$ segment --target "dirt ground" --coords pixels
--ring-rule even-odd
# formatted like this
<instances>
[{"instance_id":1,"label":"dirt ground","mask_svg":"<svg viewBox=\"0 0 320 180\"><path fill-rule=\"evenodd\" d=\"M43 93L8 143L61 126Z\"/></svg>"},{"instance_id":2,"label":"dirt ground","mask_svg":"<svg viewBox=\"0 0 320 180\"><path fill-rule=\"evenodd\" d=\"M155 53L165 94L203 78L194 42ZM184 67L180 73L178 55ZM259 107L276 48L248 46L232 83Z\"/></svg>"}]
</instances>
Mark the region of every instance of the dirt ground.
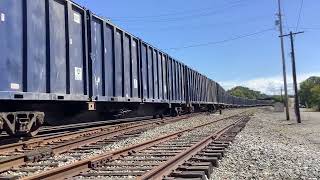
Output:
<instances>
[{"instance_id":1,"label":"dirt ground","mask_svg":"<svg viewBox=\"0 0 320 180\"><path fill-rule=\"evenodd\" d=\"M295 114L293 109L291 109L290 112L291 120L286 123L292 128L287 128L287 131L290 131L291 136L295 137L296 138L302 138L302 141L316 145L320 147L320 112L317 112L311 111L307 109L300 109L302 123L301 124L297 124ZM283 120L286 122L284 112L283 114Z\"/></svg>"}]
</instances>

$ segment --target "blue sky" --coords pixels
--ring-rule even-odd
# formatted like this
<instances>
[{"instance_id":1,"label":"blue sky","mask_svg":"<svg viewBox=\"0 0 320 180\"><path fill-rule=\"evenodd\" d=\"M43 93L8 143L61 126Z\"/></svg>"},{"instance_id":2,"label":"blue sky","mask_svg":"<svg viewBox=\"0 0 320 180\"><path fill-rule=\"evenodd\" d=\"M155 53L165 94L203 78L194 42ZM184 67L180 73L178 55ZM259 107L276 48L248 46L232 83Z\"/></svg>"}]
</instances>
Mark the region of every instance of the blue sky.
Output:
<instances>
[{"instance_id":1,"label":"blue sky","mask_svg":"<svg viewBox=\"0 0 320 180\"><path fill-rule=\"evenodd\" d=\"M90 9L98 15L111 19L112 22L149 43L163 50L172 56L209 77L223 84L227 89L237 85L242 85L271 94L279 93L282 77L280 46L279 34L275 25L277 6L277 0L163 0L159 1L151 0L141 0L137 1L127 0L74 0L79 4ZM304 0L298 30L304 30L305 33L297 36L295 41L298 77L299 82L311 75L320 75L320 0ZM282 0L284 19L284 32L295 31L298 19L301 0ZM291 64L289 39L285 39L287 67L288 71L289 84L291 87ZM248 37L226 42L220 42L250 34L256 34ZM185 48L190 46L196 47Z\"/></svg>"}]
</instances>

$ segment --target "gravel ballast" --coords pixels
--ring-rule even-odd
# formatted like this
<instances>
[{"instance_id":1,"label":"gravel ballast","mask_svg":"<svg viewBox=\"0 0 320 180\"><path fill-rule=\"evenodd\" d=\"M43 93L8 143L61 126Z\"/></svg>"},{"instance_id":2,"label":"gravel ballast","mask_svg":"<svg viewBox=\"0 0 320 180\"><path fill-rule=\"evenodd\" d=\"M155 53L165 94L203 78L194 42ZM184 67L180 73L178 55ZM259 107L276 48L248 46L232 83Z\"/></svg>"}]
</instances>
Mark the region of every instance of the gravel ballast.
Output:
<instances>
[{"instance_id":1,"label":"gravel ballast","mask_svg":"<svg viewBox=\"0 0 320 180\"><path fill-rule=\"evenodd\" d=\"M143 142L162 136L170 134L175 132L193 127L220 119L241 113L249 109L235 109L233 110L224 110L222 115L215 114L207 115L202 114L200 115L183 120L177 122L171 123L153 128L144 132L137 137L130 137L104 146L100 149L94 149L87 153L71 153L67 152L47 159L39 162L39 164L58 163L58 166L64 166L84 159L93 157L103 153L110 152L133 145L139 143ZM8 171L1 174L0 175L27 176L38 173L51 169L53 167L43 167L34 172L30 172ZM210 127L214 126L219 127L220 124L229 124L225 121L221 121L223 122L215 123ZM202 128L205 129L205 127ZM213 128L210 129L213 130Z\"/></svg>"},{"instance_id":2,"label":"gravel ballast","mask_svg":"<svg viewBox=\"0 0 320 180\"><path fill-rule=\"evenodd\" d=\"M254 117L248 122L244 130L238 134L235 140L227 151L226 155L219 164L219 167L214 169L211 179L320 179L320 145L315 139L319 140L320 124L320 118L310 119L303 115L303 124L297 124L293 121L286 121L283 113L276 113L272 112L271 108L264 108L258 110Z\"/></svg>"}]
</instances>

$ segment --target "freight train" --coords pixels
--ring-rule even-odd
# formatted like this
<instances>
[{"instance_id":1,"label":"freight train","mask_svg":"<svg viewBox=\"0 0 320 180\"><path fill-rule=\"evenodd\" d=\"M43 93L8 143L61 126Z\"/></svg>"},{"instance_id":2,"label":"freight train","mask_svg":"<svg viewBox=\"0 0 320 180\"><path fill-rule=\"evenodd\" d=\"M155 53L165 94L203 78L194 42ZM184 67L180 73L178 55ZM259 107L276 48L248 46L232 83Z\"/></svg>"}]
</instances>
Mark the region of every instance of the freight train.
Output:
<instances>
[{"instance_id":1,"label":"freight train","mask_svg":"<svg viewBox=\"0 0 320 180\"><path fill-rule=\"evenodd\" d=\"M112 118L145 116L147 115L162 116L166 113L173 115L200 110L214 111L220 108L231 107L243 107L267 105L271 102L245 99L229 95L219 84L196 71L157 48L118 27L109 21L96 15L89 10L69 0L0 0L0 7L0 131L5 130L9 135L22 136L35 136L44 123L53 124L71 123Z\"/></svg>"}]
</instances>

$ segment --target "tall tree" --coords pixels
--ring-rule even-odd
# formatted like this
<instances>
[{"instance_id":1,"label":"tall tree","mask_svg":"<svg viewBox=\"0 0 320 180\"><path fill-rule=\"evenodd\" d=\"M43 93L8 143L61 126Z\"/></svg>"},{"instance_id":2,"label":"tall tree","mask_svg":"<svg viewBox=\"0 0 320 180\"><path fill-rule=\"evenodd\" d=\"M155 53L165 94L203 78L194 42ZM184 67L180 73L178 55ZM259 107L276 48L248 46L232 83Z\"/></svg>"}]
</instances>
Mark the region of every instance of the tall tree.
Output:
<instances>
[{"instance_id":1,"label":"tall tree","mask_svg":"<svg viewBox=\"0 0 320 180\"><path fill-rule=\"evenodd\" d=\"M316 77L315 76L311 77L301 83L300 84L300 89L299 94L300 98L300 102L308 107L312 107L319 108L320 98L319 99L320 93L320 77Z\"/></svg>"}]
</instances>

